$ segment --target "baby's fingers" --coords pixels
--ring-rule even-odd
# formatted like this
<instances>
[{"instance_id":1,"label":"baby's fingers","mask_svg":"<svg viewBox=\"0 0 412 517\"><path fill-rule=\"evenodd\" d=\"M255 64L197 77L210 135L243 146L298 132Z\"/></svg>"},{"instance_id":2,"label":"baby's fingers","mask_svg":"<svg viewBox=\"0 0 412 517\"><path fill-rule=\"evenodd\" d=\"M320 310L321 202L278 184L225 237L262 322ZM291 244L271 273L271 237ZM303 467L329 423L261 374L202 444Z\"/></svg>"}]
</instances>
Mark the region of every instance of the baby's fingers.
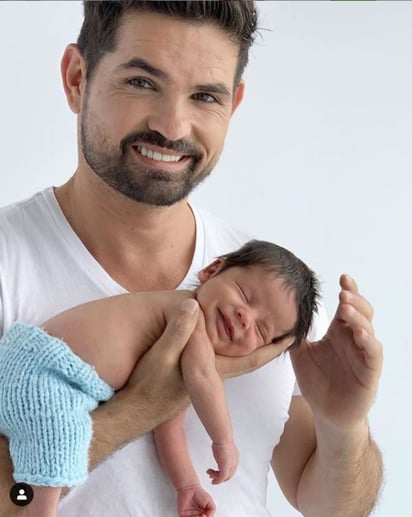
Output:
<instances>
[{"instance_id":1,"label":"baby's fingers","mask_svg":"<svg viewBox=\"0 0 412 517\"><path fill-rule=\"evenodd\" d=\"M219 484L225 481L225 478L220 470L209 469L208 468L207 473L211 479L213 485Z\"/></svg>"}]
</instances>

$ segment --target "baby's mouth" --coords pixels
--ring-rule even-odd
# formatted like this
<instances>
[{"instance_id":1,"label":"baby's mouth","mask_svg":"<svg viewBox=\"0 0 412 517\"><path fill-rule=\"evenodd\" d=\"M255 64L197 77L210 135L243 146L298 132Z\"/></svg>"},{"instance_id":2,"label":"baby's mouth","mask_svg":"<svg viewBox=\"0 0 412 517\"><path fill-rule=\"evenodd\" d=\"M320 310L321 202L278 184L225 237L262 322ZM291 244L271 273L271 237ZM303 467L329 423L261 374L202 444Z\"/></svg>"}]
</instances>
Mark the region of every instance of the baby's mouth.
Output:
<instances>
[{"instance_id":1,"label":"baby's mouth","mask_svg":"<svg viewBox=\"0 0 412 517\"><path fill-rule=\"evenodd\" d=\"M233 341L234 331L233 325L232 324L229 318L227 317L219 310L220 315L221 315L224 326L226 333L231 341Z\"/></svg>"}]
</instances>

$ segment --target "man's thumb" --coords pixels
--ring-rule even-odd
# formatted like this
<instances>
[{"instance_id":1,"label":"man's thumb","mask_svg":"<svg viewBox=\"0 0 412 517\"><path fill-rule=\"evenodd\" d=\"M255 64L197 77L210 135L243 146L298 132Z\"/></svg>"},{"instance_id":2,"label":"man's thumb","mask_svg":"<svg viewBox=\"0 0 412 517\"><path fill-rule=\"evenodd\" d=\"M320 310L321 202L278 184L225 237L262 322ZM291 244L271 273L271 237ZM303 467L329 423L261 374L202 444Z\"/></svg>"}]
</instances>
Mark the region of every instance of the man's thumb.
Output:
<instances>
[{"instance_id":1,"label":"man's thumb","mask_svg":"<svg viewBox=\"0 0 412 517\"><path fill-rule=\"evenodd\" d=\"M191 336L194 330L198 320L199 305L197 301L193 299L186 299L181 305L179 310L169 321L163 334L158 341L159 345L167 355L171 358L180 356L181 353Z\"/></svg>"}]
</instances>

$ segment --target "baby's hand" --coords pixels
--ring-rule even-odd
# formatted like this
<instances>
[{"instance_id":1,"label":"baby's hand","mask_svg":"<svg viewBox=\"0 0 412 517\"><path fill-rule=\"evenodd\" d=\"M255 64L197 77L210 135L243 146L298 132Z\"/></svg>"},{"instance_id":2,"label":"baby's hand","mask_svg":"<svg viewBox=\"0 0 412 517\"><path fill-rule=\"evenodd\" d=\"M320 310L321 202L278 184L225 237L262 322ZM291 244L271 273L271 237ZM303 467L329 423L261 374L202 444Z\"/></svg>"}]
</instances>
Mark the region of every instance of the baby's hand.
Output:
<instances>
[{"instance_id":1,"label":"baby's hand","mask_svg":"<svg viewBox=\"0 0 412 517\"><path fill-rule=\"evenodd\" d=\"M237 467L239 459L239 454L234 442L221 443L223 444L213 443L212 446L213 454L218 466L218 470L208 469L207 473L212 480L212 484L218 484L228 480L232 477Z\"/></svg>"},{"instance_id":2,"label":"baby's hand","mask_svg":"<svg viewBox=\"0 0 412 517\"><path fill-rule=\"evenodd\" d=\"M214 517L216 507L210 495L198 485L193 485L184 488L178 489L177 494L178 516L181 517Z\"/></svg>"}]
</instances>

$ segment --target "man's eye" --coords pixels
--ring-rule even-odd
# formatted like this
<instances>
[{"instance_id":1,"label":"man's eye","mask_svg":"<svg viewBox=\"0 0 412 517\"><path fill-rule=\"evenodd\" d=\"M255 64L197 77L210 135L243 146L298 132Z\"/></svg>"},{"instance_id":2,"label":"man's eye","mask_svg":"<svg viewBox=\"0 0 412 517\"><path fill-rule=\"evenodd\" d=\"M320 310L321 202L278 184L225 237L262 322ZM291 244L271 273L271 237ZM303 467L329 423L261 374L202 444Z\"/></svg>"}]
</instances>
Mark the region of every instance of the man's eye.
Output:
<instances>
[{"instance_id":1,"label":"man's eye","mask_svg":"<svg viewBox=\"0 0 412 517\"><path fill-rule=\"evenodd\" d=\"M203 93L201 92L194 95L193 96L193 97L195 100L199 100L206 103L218 103L218 99L215 97L207 93Z\"/></svg>"},{"instance_id":2,"label":"man's eye","mask_svg":"<svg viewBox=\"0 0 412 517\"><path fill-rule=\"evenodd\" d=\"M152 83L148 80L142 77L136 77L138 78L129 79L126 83L136 88L145 89L154 89L154 87Z\"/></svg>"}]
</instances>

